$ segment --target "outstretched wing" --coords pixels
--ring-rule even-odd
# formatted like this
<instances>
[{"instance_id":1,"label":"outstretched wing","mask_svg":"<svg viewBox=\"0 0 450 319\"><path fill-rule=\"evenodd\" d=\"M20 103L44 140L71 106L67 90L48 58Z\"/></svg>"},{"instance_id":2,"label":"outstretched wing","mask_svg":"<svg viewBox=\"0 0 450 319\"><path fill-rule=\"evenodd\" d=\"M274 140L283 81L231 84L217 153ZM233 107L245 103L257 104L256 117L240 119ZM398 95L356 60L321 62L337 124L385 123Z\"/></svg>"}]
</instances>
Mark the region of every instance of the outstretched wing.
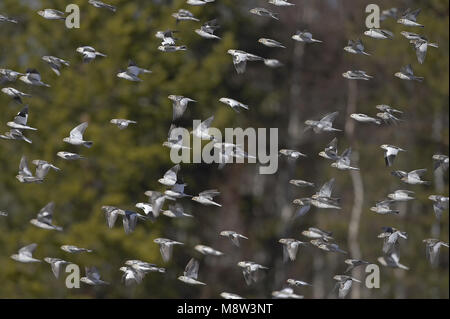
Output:
<instances>
[{"instance_id":1,"label":"outstretched wing","mask_svg":"<svg viewBox=\"0 0 450 319\"><path fill-rule=\"evenodd\" d=\"M88 124L87 122L83 122L83 123L79 125L70 131L70 137L76 139L83 139L83 135L85 131L88 126Z\"/></svg>"},{"instance_id":2,"label":"outstretched wing","mask_svg":"<svg viewBox=\"0 0 450 319\"><path fill-rule=\"evenodd\" d=\"M191 258L186 267L184 273L185 276L190 278L197 279L198 275L199 266L199 262L196 259L192 258Z\"/></svg>"}]
</instances>

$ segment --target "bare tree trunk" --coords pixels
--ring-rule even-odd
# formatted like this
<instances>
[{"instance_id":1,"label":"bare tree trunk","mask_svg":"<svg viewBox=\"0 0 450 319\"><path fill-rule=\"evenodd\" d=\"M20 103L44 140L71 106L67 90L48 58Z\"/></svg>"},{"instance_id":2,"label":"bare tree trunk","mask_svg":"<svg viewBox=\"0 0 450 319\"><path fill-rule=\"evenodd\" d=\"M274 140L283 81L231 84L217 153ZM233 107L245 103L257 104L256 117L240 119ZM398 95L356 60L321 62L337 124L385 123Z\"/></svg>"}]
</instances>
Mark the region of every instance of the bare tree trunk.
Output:
<instances>
[{"instance_id":1,"label":"bare tree trunk","mask_svg":"<svg viewBox=\"0 0 450 319\"><path fill-rule=\"evenodd\" d=\"M358 239L360 223L364 199L364 192L363 183L360 171L352 171L350 173L352 181L354 196L354 201L349 224L348 237L348 242L351 258L357 259L361 259L361 253ZM350 143L353 147L354 135L354 121L348 120L350 115L356 111L357 95L357 81L348 81L348 86L347 119L345 126L345 132ZM353 285L351 295L352 298L357 299L361 298L361 285ZM363 272L362 267L358 267L353 270L352 276L361 280ZM353 153L353 160L357 163L359 158L358 153L354 151Z\"/></svg>"}]
</instances>

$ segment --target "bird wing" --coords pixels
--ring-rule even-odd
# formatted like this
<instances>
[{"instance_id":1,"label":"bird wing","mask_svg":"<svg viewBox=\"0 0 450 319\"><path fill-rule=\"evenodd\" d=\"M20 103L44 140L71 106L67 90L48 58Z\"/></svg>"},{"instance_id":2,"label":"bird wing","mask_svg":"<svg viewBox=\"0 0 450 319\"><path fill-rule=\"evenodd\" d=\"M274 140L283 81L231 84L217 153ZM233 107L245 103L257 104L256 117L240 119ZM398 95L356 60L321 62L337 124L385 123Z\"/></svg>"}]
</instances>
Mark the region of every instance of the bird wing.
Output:
<instances>
[{"instance_id":1,"label":"bird wing","mask_svg":"<svg viewBox=\"0 0 450 319\"><path fill-rule=\"evenodd\" d=\"M211 116L200 124L202 131L204 131L208 130L211 124L214 119L214 116Z\"/></svg>"},{"instance_id":2,"label":"bird wing","mask_svg":"<svg viewBox=\"0 0 450 319\"><path fill-rule=\"evenodd\" d=\"M19 255L23 255L28 257L32 257L32 254L37 247L37 245L36 243L32 243L19 249Z\"/></svg>"},{"instance_id":3,"label":"bird wing","mask_svg":"<svg viewBox=\"0 0 450 319\"><path fill-rule=\"evenodd\" d=\"M317 194L318 195L321 197L330 197L332 192L333 187L334 187L335 180L333 177L332 179L323 185Z\"/></svg>"},{"instance_id":4,"label":"bird wing","mask_svg":"<svg viewBox=\"0 0 450 319\"><path fill-rule=\"evenodd\" d=\"M233 63L237 73L239 74L243 74L245 72L246 68L246 61L247 61L242 55L238 54L234 55L233 56Z\"/></svg>"},{"instance_id":5,"label":"bird wing","mask_svg":"<svg viewBox=\"0 0 450 319\"><path fill-rule=\"evenodd\" d=\"M22 125L26 125L27 124L28 114L28 106L25 106L14 118L14 123Z\"/></svg>"},{"instance_id":6,"label":"bird wing","mask_svg":"<svg viewBox=\"0 0 450 319\"><path fill-rule=\"evenodd\" d=\"M413 176L419 178L424 175L427 171L427 169L419 169L417 170L412 171L408 174L411 176Z\"/></svg>"},{"instance_id":7,"label":"bird wing","mask_svg":"<svg viewBox=\"0 0 450 319\"><path fill-rule=\"evenodd\" d=\"M174 121L180 118L184 113L187 107L187 103L181 103L181 99L178 99L173 102L173 118L172 120Z\"/></svg>"},{"instance_id":8,"label":"bird wing","mask_svg":"<svg viewBox=\"0 0 450 319\"><path fill-rule=\"evenodd\" d=\"M220 194L220 192L214 189L212 190L206 190L200 193L199 194L200 197L204 197L210 200L214 199L212 198Z\"/></svg>"},{"instance_id":9,"label":"bird wing","mask_svg":"<svg viewBox=\"0 0 450 319\"><path fill-rule=\"evenodd\" d=\"M339 113L340 112L334 112L329 114L328 114L321 119L320 122L331 122L331 123L335 120Z\"/></svg>"},{"instance_id":10,"label":"bird wing","mask_svg":"<svg viewBox=\"0 0 450 319\"><path fill-rule=\"evenodd\" d=\"M185 276L190 278L197 279L198 275L199 266L199 262L196 259L192 258L191 259L186 266L184 273Z\"/></svg>"},{"instance_id":11,"label":"bird wing","mask_svg":"<svg viewBox=\"0 0 450 319\"><path fill-rule=\"evenodd\" d=\"M70 131L70 138L78 139L82 140L83 139L83 135L85 131L88 126L88 124L87 122L83 122Z\"/></svg>"},{"instance_id":12,"label":"bird wing","mask_svg":"<svg viewBox=\"0 0 450 319\"><path fill-rule=\"evenodd\" d=\"M178 173L180 169L180 165L178 164L174 166L165 173L164 176L165 179L175 180L176 182L177 177L177 173Z\"/></svg>"},{"instance_id":13,"label":"bird wing","mask_svg":"<svg viewBox=\"0 0 450 319\"><path fill-rule=\"evenodd\" d=\"M164 262L168 262L170 260L172 253L172 245L169 245L165 243L164 243L160 245L160 252Z\"/></svg>"},{"instance_id":14,"label":"bird wing","mask_svg":"<svg viewBox=\"0 0 450 319\"><path fill-rule=\"evenodd\" d=\"M52 224L52 219L54 208L54 202L51 202L41 209L37 216L38 221L43 222L47 224Z\"/></svg>"},{"instance_id":15,"label":"bird wing","mask_svg":"<svg viewBox=\"0 0 450 319\"><path fill-rule=\"evenodd\" d=\"M22 156L19 166L19 173L22 175L30 177L32 176L32 174L28 167L27 162L27 160L25 156Z\"/></svg>"},{"instance_id":16,"label":"bird wing","mask_svg":"<svg viewBox=\"0 0 450 319\"><path fill-rule=\"evenodd\" d=\"M134 230L136 226L138 217L137 213L130 211L126 210L124 215L123 218L123 226L126 234L129 234L134 231Z\"/></svg>"}]
</instances>

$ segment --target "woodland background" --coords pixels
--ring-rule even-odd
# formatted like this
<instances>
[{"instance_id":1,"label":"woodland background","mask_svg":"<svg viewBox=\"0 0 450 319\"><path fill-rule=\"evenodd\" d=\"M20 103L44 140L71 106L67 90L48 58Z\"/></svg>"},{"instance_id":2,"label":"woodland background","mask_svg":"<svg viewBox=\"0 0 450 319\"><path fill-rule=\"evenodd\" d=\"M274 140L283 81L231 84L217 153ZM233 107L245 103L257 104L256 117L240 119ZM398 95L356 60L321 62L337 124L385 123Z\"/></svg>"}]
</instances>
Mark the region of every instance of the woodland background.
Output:
<instances>
[{"instance_id":1,"label":"woodland background","mask_svg":"<svg viewBox=\"0 0 450 319\"><path fill-rule=\"evenodd\" d=\"M396 33L394 41L365 38L365 6L375 1L297 0L294 8L277 8L264 1L219 0L203 7L191 7L182 0L107 0L118 8L116 13L92 7L83 0L0 0L0 13L19 20L19 24L0 23L0 67L24 72L29 67L37 68L51 88L30 87L19 81L13 84L1 83L31 94L29 123L40 131L27 134L34 143L0 140L0 211L8 211L9 217L0 217L0 298L217 298L224 291L236 293L248 298L264 298L283 287L288 277L313 283L313 287L297 288L296 292L308 298L333 298L334 275L344 273L346 256L324 252L311 246L301 248L295 262L282 263L281 237L291 237L306 241L300 231L312 226L332 231L338 244L352 256L376 263L381 253L382 241L376 237L382 226L393 226L408 233L409 239L401 243L401 262L410 267L409 271L381 268L381 289L366 289L363 284L353 284L351 298L449 298L449 257L447 248L442 248L439 267L432 269L426 259L423 239L433 237L448 242L448 210L439 224L436 220L429 194L448 194L448 173L433 175L432 154L449 154L449 2L444 0L377 1L381 8L422 8L418 21L425 25L424 29L405 27L388 18L381 26ZM257 164L232 164L219 171L216 165L186 164L181 167L189 195L213 188L219 189L222 208L203 207L187 199L181 202L194 219L171 220L163 216L154 223L139 223L134 233L126 236L119 220L114 229L108 229L100 206L107 204L134 210L134 203L146 200L145 190L165 190L157 181L172 165L168 149L163 146L173 116L169 93L187 96L199 101L189 107L184 118L204 119L215 114L214 127L279 127L280 147L298 149L310 157L296 161L280 160L278 173L259 176ZM66 289L63 278L55 280L48 264L19 264L8 257L32 241L38 243L36 258L59 257L84 266L95 265L110 286L97 288L84 285L79 289ZM341 112L334 126L346 130L337 134L340 152L351 145L362 174L337 171L317 155L335 135L303 133L303 122L334 111ZM297 177L321 185L332 177L336 178L335 194L343 198L341 212L313 209L303 218L293 220L293 199L308 196L314 192L312 188L298 189L287 182ZM21 155L52 162L63 170L58 173L50 172L44 184L21 184L15 179ZM167 274L150 273L138 287L124 287L119 269L126 259L141 259L167 268ZM355 111L375 116L377 104L387 104L405 111L400 126L375 126L355 123L347 115ZM400 206L400 216L379 216L368 209L392 191L405 188L415 190L417 199ZM188 8L203 22L217 18L221 26L217 32L222 41L205 40L193 32L201 23L183 22L177 25L171 14L180 8ZM245 75L237 75L226 51L231 48L244 50L261 56L279 59L285 66L273 70L257 62L249 62ZM81 11L81 29L66 29L62 22L45 20L35 12L43 8L64 9L68 3L79 4ZM404 30L421 33L440 45L439 49L430 48L424 65L418 64L413 48L399 33ZM65 228L61 233L39 229L28 223L48 201L55 201L54 223ZM166 54L156 50L161 41L154 36L156 30L176 29L179 42L188 46L189 51ZM420 168L429 168L425 179L433 181L432 186L406 186L390 174L391 169L413 170ZM271 268L257 284L247 288L237 261L251 260ZM82 149L61 142L70 130L83 121L90 122L85 137L95 142L92 149ZM199 279L207 283L205 287L191 287L177 280L192 255L200 260ZM115 77L118 70L125 67L129 59L154 72L143 76L143 83L133 83ZM185 247L175 247L172 261L164 265L153 238L164 237L184 242ZM0 98L0 129L7 132L6 123L20 110L20 106L1 93ZM384 167L381 144L393 144L409 150L399 155L392 169ZM90 45L109 56L84 65L74 49L83 45ZM58 78L40 58L45 55L54 55L71 62ZM398 80L392 75L409 62L417 75L426 77L422 84ZM343 49L348 40L362 37L370 57L346 54ZM289 39L295 32L306 28L324 43L304 46ZM250 110L237 114L217 101L224 95L249 104ZM231 228L249 237L238 250L218 232ZM375 77L371 81L352 82L342 78L342 72L361 68ZM197 244L204 244L225 252L223 257L203 257L192 248ZM265 7L280 13L280 22L248 13L252 7ZM65 243L93 249L91 254L69 255L59 249ZM67 163L55 155L62 150L77 152L89 159ZM122 131L108 122L113 118L137 119L138 124ZM256 41L261 37L273 38L287 45L286 49L268 49ZM365 275L360 271L352 275L361 279Z\"/></svg>"}]
</instances>

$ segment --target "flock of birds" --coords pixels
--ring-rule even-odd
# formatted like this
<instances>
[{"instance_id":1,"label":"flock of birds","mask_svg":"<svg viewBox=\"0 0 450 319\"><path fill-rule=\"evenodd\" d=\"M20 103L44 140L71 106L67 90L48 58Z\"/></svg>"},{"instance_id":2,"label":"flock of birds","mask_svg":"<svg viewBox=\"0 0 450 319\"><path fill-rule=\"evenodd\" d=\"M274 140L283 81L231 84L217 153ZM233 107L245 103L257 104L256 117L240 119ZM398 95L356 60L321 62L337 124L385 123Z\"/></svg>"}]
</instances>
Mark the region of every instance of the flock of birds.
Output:
<instances>
[{"instance_id":1,"label":"flock of birds","mask_svg":"<svg viewBox=\"0 0 450 319\"><path fill-rule=\"evenodd\" d=\"M137 203L135 207L141 210L143 214L112 206L102 206L109 228L113 228L118 217L122 218L124 230L128 234L134 231L138 221L156 221L160 213L171 218L192 218L177 201L187 197L202 205L221 207L213 198L221 193L216 190L206 190L194 196L183 193L186 185L182 180L179 163L169 170L157 181L168 188L164 192L154 191L144 192L149 201ZM382 257L378 258L379 263L385 266L408 270L407 266L401 264L399 254L400 241L408 238L406 233L393 227L385 227L378 237L384 240ZM334 178L327 182L311 197L295 199L292 204L299 206L295 216L303 216L313 207L321 209L340 209L339 198L332 196ZM153 272L165 273L165 268L140 260L127 260L120 269L123 273L122 279L125 285L141 283L146 274ZM173 121L167 140L162 144L172 149L186 149L182 138L174 133L178 119L182 117L189 103L197 102L185 96L169 95L169 99L173 102ZM31 161L36 167L34 175L28 166L27 159L23 156L20 162L17 178L20 183L42 183L50 170L59 171L58 167L44 160ZM358 113L349 115L355 121L380 125L398 124L402 112L387 105L378 105L376 117ZM0 137L7 140L20 140L33 143L24 133L38 130L28 125L28 106L26 106L6 125L11 129ZM318 155L332 162L331 166L339 170L360 170L351 163L352 149L348 148L339 155L336 137ZM331 233L312 226L301 234L310 240L310 244L324 251L347 254L334 240ZM414 192L409 190L396 190L370 209L377 214L399 214L392 204L414 200ZM349 274L354 268L369 264L366 260L348 259L344 261L348 266L344 274L334 276L339 297L344 299L350 290L353 282L361 282ZM278 67L283 64L275 59L268 59L236 49L229 49L237 74L244 74L248 61L263 61L268 67ZM36 69L29 69L24 73L0 68L1 83L19 80L29 85L48 87ZM62 227L53 224L54 203L50 202L29 222L34 226L48 230L63 231ZM424 63L428 46L437 48L438 44L429 42L424 36L403 30L402 35L410 41L416 51L419 63ZM334 121L339 112L333 112L317 120L307 120L304 125L315 133L342 131L332 126ZM159 50L165 53L188 50L186 45L177 45L174 30L156 31L156 37L162 41ZM241 261L236 265L241 268L246 284L250 285L259 280L259 272L269 268L252 261ZM391 174L409 185L427 185L431 182L422 180L427 169L418 169L410 172L395 170ZM89 123L85 122L75 127L63 141L76 146L92 147L94 143L83 138ZM283 238L278 241L282 245L284 261L295 260L299 249L309 243L291 238ZM199 262L193 257L188 263L183 274L177 278L188 285L207 285L198 279ZM272 293L273 298L304 298L294 292L293 287L312 285L303 281L289 278L286 282L288 286ZM220 148L224 165L232 157L251 157L235 144L217 143L213 146ZM117 77L130 81L142 81L139 75L152 73L130 61L127 68L118 72ZM153 241L159 245L163 262L169 262L174 246L184 246L182 242L165 238L158 238ZM423 239L426 246L426 255L433 266L437 263L440 247L449 245L437 239ZM201 37L211 40L221 40L214 32L220 27L215 19L205 23L194 31ZM24 263L42 262L32 256L37 244L33 243L19 249L18 253L10 257L16 261ZM84 276L79 280L89 285L106 285L96 267L86 267ZM408 27L424 27L416 21L420 9L414 11L407 9L396 22ZM396 157L405 150L399 147L385 144L381 146L387 167L392 166ZM43 56L42 60L46 62L56 75L60 76L62 67L70 67L69 62L55 56ZM90 46L81 46L75 51L82 55L83 63L90 63L98 57L108 57ZM193 135L203 140L215 140L207 131L215 117L212 116L193 129ZM449 198L441 195L430 195L437 218L448 208ZM0 90L19 104L32 96L12 87L5 87ZM350 40L344 50L349 53L369 56L361 40ZM306 44L322 43L305 30L292 35L292 40ZM422 77L415 76L411 65L407 65L394 75L403 80L423 81ZM42 9L37 14L48 20L65 20L65 13L54 9ZM71 262L58 258L46 257L45 261L50 264L53 274L58 278L61 268ZM381 29L371 29L364 32L366 36L376 39L394 39L394 33ZM220 236L229 238L232 244L239 248L241 241L250 239L234 231L226 230L220 232ZM184 21L200 22L187 8L171 14L178 23ZM343 77L350 80L369 80L373 77L361 70L351 70L343 73ZM446 155L437 154L433 156L435 170L448 171L449 159ZM230 98L220 98L220 102L229 106L236 112L250 109L247 105ZM279 15L266 8L254 8L249 11L255 15L279 20ZM194 248L203 255L222 256L222 252L205 245L198 245ZM60 248L69 254L92 253L92 250L71 245L64 245ZM279 154L293 160L307 156L296 150L282 149ZM265 46L273 48L286 48L282 43L272 39L262 38L257 41ZM122 129L138 122L126 119L112 119L111 123ZM65 160L78 160L84 157L78 154L61 151L56 155ZM94 0L88 0L89 4L115 12L116 7ZM194 6L210 5L215 0L188 0L186 4ZM382 19L397 18L398 10L394 8L382 12ZM297 179L289 183L298 187L315 187L314 183ZM287 7L296 5L284 0L269 0L270 4L279 7ZM242 299L238 294L223 292L221 297L231 299ZM15 23L19 22L0 13L0 22ZM172 202L166 210L162 209L166 201ZM7 217L7 212L0 212L0 216Z\"/></svg>"}]
</instances>

